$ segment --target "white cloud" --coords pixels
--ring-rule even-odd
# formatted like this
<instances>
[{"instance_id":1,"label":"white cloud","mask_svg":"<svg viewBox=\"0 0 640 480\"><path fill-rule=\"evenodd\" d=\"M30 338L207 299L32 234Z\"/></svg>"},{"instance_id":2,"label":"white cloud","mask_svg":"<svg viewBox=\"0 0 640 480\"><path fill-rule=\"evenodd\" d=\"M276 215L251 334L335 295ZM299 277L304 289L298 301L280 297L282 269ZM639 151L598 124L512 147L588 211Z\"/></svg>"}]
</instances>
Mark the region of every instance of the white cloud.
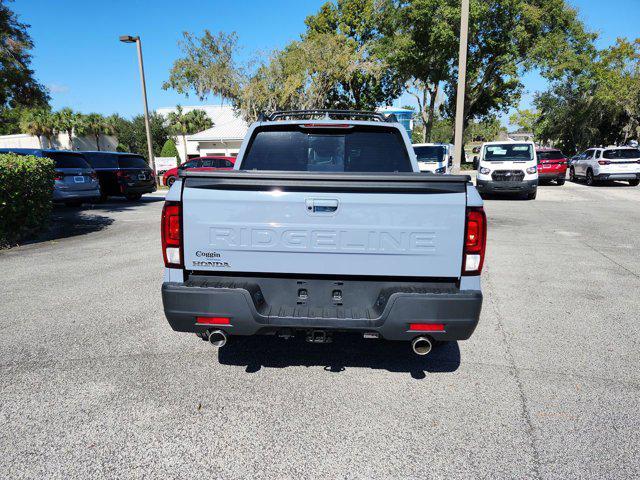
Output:
<instances>
[{"instance_id":1,"label":"white cloud","mask_svg":"<svg viewBox=\"0 0 640 480\"><path fill-rule=\"evenodd\" d=\"M51 93L58 94L66 93L69 91L69 87L67 85L59 84L54 84L56 83L47 85L47 87L50 91Z\"/></svg>"}]
</instances>

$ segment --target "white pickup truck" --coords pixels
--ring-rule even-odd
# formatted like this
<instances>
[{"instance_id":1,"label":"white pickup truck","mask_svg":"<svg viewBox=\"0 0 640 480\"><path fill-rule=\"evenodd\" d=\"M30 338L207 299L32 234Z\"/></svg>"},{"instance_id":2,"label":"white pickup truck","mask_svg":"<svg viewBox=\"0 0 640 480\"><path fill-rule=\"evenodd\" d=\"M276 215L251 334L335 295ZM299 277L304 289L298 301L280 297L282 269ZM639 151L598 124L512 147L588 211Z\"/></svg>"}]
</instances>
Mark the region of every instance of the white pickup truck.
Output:
<instances>
[{"instance_id":1,"label":"white pickup truck","mask_svg":"<svg viewBox=\"0 0 640 480\"><path fill-rule=\"evenodd\" d=\"M310 342L329 342L335 331L357 332L368 338L409 341L417 354L427 354L435 341L468 339L476 327L482 306L480 275L483 265L487 227L482 200L467 176L420 174L411 143L402 125L378 113L323 111L277 112L251 125L232 172L183 171L167 195L162 217L162 248L166 267L162 291L165 314L174 331L193 332L216 346L223 346L232 336L268 334L288 337L302 331Z\"/></svg>"}]
</instances>

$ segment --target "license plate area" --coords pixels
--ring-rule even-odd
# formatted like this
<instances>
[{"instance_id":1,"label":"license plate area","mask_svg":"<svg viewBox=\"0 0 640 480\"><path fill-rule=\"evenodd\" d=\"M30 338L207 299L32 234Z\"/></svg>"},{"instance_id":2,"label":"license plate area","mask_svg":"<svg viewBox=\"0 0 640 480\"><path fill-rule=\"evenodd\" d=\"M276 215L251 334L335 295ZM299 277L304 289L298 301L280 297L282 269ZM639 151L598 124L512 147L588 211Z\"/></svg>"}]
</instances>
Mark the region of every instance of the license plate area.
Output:
<instances>
[{"instance_id":1,"label":"license plate area","mask_svg":"<svg viewBox=\"0 0 640 480\"><path fill-rule=\"evenodd\" d=\"M74 176L73 178L75 183L85 183L85 179L84 176Z\"/></svg>"}]
</instances>

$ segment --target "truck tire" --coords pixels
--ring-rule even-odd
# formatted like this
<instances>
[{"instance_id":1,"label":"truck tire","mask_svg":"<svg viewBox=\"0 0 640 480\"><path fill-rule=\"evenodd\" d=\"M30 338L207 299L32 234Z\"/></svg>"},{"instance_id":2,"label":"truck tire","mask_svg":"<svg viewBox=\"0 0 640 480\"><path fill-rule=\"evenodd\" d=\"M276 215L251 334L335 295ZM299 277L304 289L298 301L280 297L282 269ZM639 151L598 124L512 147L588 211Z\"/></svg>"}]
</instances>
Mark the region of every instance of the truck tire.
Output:
<instances>
[{"instance_id":1,"label":"truck tire","mask_svg":"<svg viewBox=\"0 0 640 480\"><path fill-rule=\"evenodd\" d=\"M557 185L560 186L564 185L565 183L565 178L563 177L557 179Z\"/></svg>"},{"instance_id":2,"label":"truck tire","mask_svg":"<svg viewBox=\"0 0 640 480\"><path fill-rule=\"evenodd\" d=\"M629 180L629 185L634 187L639 185L640 183L640 179L635 179L633 180Z\"/></svg>"}]
</instances>

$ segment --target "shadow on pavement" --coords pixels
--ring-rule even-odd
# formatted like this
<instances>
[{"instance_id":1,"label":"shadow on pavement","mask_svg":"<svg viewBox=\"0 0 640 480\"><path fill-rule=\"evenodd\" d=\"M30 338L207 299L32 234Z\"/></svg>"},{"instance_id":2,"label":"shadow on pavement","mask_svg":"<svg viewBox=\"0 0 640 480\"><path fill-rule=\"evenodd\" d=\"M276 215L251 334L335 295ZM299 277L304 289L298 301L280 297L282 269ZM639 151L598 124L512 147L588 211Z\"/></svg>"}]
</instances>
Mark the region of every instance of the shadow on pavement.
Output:
<instances>
[{"instance_id":1,"label":"shadow on pavement","mask_svg":"<svg viewBox=\"0 0 640 480\"><path fill-rule=\"evenodd\" d=\"M164 201L164 197L154 196L147 196L135 201L129 201L123 198L110 198L102 203L86 204L76 207L55 204L53 208L49 226L47 230L29 239L23 240L19 245L27 245L77 236L100 231L113 224L115 220L109 214L113 212L119 212L136 209L146 204Z\"/></svg>"},{"instance_id":2,"label":"shadow on pavement","mask_svg":"<svg viewBox=\"0 0 640 480\"><path fill-rule=\"evenodd\" d=\"M366 340L358 335L348 334L334 334L333 342L328 344L311 344L306 342L301 334L288 340L270 336L234 337L230 339L226 346L219 350L218 358L220 363L226 365L245 366L247 373L254 373L263 368L284 368L294 366L323 366L327 372L339 373L349 368L361 368L382 369L391 372L407 372L415 379L422 379L426 377L426 372L431 373L452 372L458 369L460 362L460 350L457 342L448 342L437 346L428 356L417 356L411 350L409 342L394 342L378 340Z\"/></svg>"}]
</instances>

